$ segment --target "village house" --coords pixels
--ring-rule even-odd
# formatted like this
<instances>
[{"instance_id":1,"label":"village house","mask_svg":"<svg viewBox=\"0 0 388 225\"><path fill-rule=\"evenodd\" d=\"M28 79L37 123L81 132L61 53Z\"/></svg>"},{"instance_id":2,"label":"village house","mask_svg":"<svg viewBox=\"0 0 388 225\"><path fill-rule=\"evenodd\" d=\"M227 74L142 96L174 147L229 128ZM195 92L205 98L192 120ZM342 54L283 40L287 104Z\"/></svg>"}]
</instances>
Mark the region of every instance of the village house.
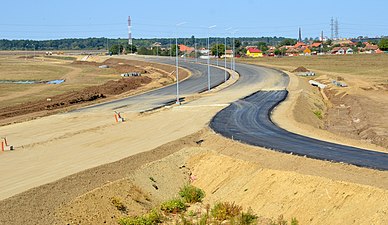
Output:
<instances>
[{"instance_id":1,"label":"village house","mask_svg":"<svg viewBox=\"0 0 388 225\"><path fill-rule=\"evenodd\" d=\"M348 54L353 54L354 52L352 48L346 47L336 47L332 49L331 54L343 55Z\"/></svg>"},{"instance_id":2,"label":"village house","mask_svg":"<svg viewBox=\"0 0 388 225\"><path fill-rule=\"evenodd\" d=\"M246 54L246 56L255 58L259 57L263 57L263 52L260 50L256 48L248 48Z\"/></svg>"},{"instance_id":3,"label":"village house","mask_svg":"<svg viewBox=\"0 0 388 225\"><path fill-rule=\"evenodd\" d=\"M233 50L226 50L224 55L221 56L221 58L226 58L224 57L228 58L232 58L233 56Z\"/></svg>"},{"instance_id":4,"label":"village house","mask_svg":"<svg viewBox=\"0 0 388 225\"><path fill-rule=\"evenodd\" d=\"M181 44L177 45L179 46L179 50L182 52L186 52L184 53L188 54L192 53L195 49L193 47L189 47L185 45Z\"/></svg>"}]
</instances>

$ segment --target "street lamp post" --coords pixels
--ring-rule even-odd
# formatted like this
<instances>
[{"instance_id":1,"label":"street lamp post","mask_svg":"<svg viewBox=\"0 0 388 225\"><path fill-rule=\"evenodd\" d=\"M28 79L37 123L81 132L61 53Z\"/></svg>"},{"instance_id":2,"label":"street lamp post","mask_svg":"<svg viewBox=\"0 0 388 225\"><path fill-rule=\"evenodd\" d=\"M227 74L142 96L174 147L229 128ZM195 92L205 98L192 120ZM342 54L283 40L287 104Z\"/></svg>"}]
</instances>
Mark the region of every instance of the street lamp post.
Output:
<instances>
[{"instance_id":1,"label":"street lamp post","mask_svg":"<svg viewBox=\"0 0 388 225\"><path fill-rule=\"evenodd\" d=\"M185 24L187 22L181 22L176 25L176 104L180 105L181 103L179 99L179 61L178 52L179 54L178 47L178 40L177 42L178 36L178 26Z\"/></svg>"},{"instance_id":2,"label":"street lamp post","mask_svg":"<svg viewBox=\"0 0 388 225\"><path fill-rule=\"evenodd\" d=\"M26 61L27 59L27 48L28 44L26 44L25 49L26 53L25 58Z\"/></svg>"},{"instance_id":3,"label":"street lamp post","mask_svg":"<svg viewBox=\"0 0 388 225\"><path fill-rule=\"evenodd\" d=\"M225 37L224 48L224 65L225 69L224 72L224 79L225 83L227 79L227 74L226 70L227 64L226 54L227 46L226 48L227 44L227 37Z\"/></svg>"},{"instance_id":4,"label":"street lamp post","mask_svg":"<svg viewBox=\"0 0 388 225\"><path fill-rule=\"evenodd\" d=\"M32 45L34 48L34 58L33 58L35 61L35 55L36 57L35 50L35 45L33 43Z\"/></svg>"},{"instance_id":5,"label":"street lamp post","mask_svg":"<svg viewBox=\"0 0 388 225\"><path fill-rule=\"evenodd\" d=\"M209 33L207 42L208 52L207 62L208 72L208 90L209 92L211 88L210 73L210 29L216 27L216 25L214 25L209 27L208 28L208 33Z\"/></svg>"}]
</instances>

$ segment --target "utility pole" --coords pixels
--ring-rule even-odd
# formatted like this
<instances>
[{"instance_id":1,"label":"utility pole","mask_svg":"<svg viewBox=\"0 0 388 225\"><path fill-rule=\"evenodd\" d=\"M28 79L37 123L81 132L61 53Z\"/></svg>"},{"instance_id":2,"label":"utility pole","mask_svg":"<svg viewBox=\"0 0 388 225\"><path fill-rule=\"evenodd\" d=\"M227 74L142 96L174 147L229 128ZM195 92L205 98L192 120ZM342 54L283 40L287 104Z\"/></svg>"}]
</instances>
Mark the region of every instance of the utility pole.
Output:
<instances>
[{"instance_id":1,"label":"utility pole","mask_svg":"<svg viewBox=\"0 0 388 225\"><path fill-rule=\"evenodd\" d=\"M224 74L224 80L226 83L227 79L227 74L226 70L227 64L226 54L227 46L227 38L225 35L224 50L224 69L225 67Z\"/></svg>"},{"instance_id":2,"label":"utility pole","mask_svg":"<svg viewBox=\"0 0 388 225\"><path fill-rule=\"evenodd\" d=\"M335 24L335 37L338 41L339 37L339 25L338 20L336 17Z\"/></svg>"},{"instance_id":3,"label":"utility pole","mask_svg":"<svg viewBox=\"0 0 388 225\"><path fill-rule=\"evenodd\" d=\"M208 34L209 32L207 41L208 53L207 63L208 71L208 90L209 92L211 88L210 73L210 29L216 27L216 25L215 25L208 27Z\"/></svg>"},{"instance_id":4,"label":"utility pole","mask_svg":"<svg viewBox=\"0 0 388 225\"><path fill-rule=\"evenodd\" d=\"M330 23L331 27L331 40L335 39L334 38L334 20L332 16L331 21L331 25Z\"/></svg>"}]
</instances>

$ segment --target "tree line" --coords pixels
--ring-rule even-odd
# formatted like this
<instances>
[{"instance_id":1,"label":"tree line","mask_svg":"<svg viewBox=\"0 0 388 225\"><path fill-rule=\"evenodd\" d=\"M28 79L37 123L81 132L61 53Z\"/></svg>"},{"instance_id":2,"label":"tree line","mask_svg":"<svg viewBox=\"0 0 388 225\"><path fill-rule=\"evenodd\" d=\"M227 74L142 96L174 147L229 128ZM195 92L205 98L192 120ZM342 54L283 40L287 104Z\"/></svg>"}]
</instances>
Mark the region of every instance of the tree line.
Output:
<instances>
[{"instance_id":1,"label":"tree line","mask_svg":"<svg viewBox=\"0 0 388 225\"><path fill-rule=\"evenodd\" d=\"M115 45L121 45L124 47L128 43L128 39L113 39L100 37L102 38L73 38L53 40L10 40L4 39L0 40L0 50L76 50L98 50L109 49ZM141 38L139 39L133 39L133 44L140 49L141 47L150 48L155 43L160 43L160 46L164 48L169 48L175 44L175 38ZM264 42L270 45L276 45L286 38L280 37L238 37L239 41L244 45L249 45L258 42ZM207 38L197 38L192 36L187 38L178 38L178 43L194 47L195 45L199 48L207 46ZM209 41L211 45L224 43L224 38L220 37L210 37ZM228 46L233 41L229 36L227 39Z\"/></svg>"}]
</instances>

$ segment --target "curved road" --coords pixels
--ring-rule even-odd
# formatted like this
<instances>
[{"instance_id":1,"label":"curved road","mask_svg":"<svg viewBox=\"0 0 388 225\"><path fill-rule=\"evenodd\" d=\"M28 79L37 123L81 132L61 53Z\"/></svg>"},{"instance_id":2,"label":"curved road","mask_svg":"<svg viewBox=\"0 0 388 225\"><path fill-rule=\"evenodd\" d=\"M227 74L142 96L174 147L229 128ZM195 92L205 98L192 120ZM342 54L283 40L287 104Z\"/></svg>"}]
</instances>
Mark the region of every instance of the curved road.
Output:
<instances>
[{"instance_id":1,"label":"curved road","mask_svg":"<svg viewBox=\"0 0 388 225\"><path fill-rule=\"evenodd\" d=\"M168 86L158 89L141 94L124 98L83 108L74 112L97 109L99 110L103 108L111 110L130 111L144 111L160 107L168 104L172 104L176 102L176 85L173 84ZM180 99L188 95L202 92L207 90L208 86L207 73L207 66L205 65L180 61L178 66L188 69L193 75L187 79L179 82L179 89ZM215 67L211 67L211 88L214 88L224 82L224 70ZM147 58L146 61L175 65L175 60L163 58Z\"/></svg>"},{"instance_id":2,"label":"curved road","mask_svg":"<svg viewBox=\"0 0 388 225\"><path fill-rule=\"evenodd\" d=\"M212 129L226 137L253 145L267 148L282 152L295 154L323 160L342 162L359 166L382 170L388 170L388 154L384 153L326 142L292 133L280 128L271 121L270 114L274 107L284 100L288 93L285 89L280 91L260 91L252 95L233 103L228 107L219 112L211 121L210 126Z\"/></svg>"}]
</instances>

